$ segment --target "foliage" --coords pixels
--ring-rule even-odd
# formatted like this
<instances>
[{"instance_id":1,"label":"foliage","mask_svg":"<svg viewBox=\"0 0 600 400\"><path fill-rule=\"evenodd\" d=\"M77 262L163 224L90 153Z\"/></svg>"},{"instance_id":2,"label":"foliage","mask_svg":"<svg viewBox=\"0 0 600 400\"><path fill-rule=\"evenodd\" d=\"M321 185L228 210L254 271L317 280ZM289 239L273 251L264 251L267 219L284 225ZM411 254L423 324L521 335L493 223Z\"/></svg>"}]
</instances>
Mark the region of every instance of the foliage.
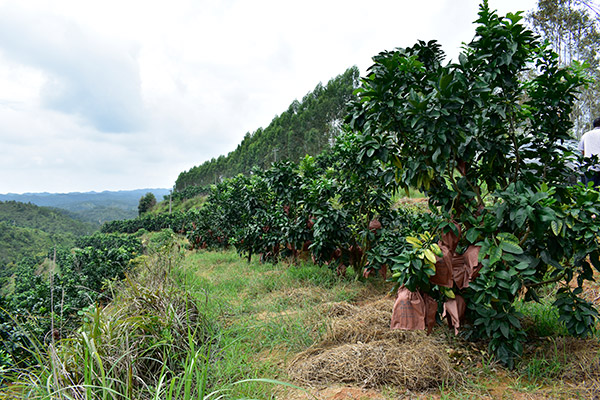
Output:
<instances>
[{"instance_id":1,"label":"foliage","mask_svg":"<svg viewBox=\"0 0 600 400\"><path fill-rule=\"evenodd\" d=\"M87 398L146 398L160 395L175 394L174 398L190 398L199 394L202 399L205 393L197 392L215 383L215 376L206 374L219 351L219 334L217 325L204 316L202 303L172 283L167 270L161 269L166 264L157 260L164 256L169 257L170 250L154 253L152 261L139 268L142 278L132 278L117 287L117 295L108 306L101 308L94 304L81 311L83 325L70 337L57 341L48 347L48 354L37 354L42 362L33 369L35 378L28 381L18 377L12 388L28 394L28 398L42 398L57 395L76 398L83 396ZM41 385L39 379L48 379L48 385ZM198 368L203 370L203 374L197 374Z\"/></svg>"},{"instance_id":2,"label":"foliage","mask_svg":"<svg viewBox=\"0 0 600 400\"><path fill-rule=\"evenodd\" d=\"M0 202L0 289L6 291L11 286L11 278L15 271L16 265L25 257L43 255L51 248L55 246L72 246L76 237L94 232L98 227L72 218L71 214L63 210L46 207L41 207L28 203L22 203L14 201Z\"/></svg>"},{"instance_id":3,"label":"foliage","mask_svg":"<svg viewBox=\"0 0 600 400\"><path fill-rule=\"evenodd\" d=\"M24 258L16 267L14 289L6 298L6 313L11 318L5 318L0 325L0 334L3 338L2 346L5 351L13 356L16 362L27 364L36 360L29 360L30 346L50 340L55 337L62 337L72 330L79 321L78 311L97 301L108 301L111 297L110 284L112 280L123 279L132 259L140 255L142 251L140 239L126 235L96 234L78 239L76 248L71 251L61 248L52 249L46 257L34 257Z\"/></svg>"},{"instance_id":4,"label":"foliage","mask_svg":"<svg viewBox=\"0 0 600 400\"><path fill-rule=\"evenodd\" d=\"M45 254L50 247L57 246L69 246L73 244L76 237L94 232L97 228L91 224L73 219L66 211L47 207L41 207L28 203L22 203L14 201L0 202L0 289L8 284L8 279L13 273L16 265L24 256Z\"/></svg>"},{"instance_id":5,"label":"foliage","mask_svg":"<svg viewBox=\"0 0 600 400\"><path fill-rule=\"evenodd\" d=\"M157 214L147 213L136 218L125 220L117 220L108 222L102 225L101 230L102 233L135 233L142 229L152 232L157 232L168 227L179 233L185 233L188 219L187 214L181 211L174 211L176 212ZM195 212L190 211L191 215Z\"/></svg>"},{"instance_id":6,"label":"foliage","mask_svg":"<svg viewBox=\"0 0 600 400\"><path fill-rule=\"evenodd\" d=\"M97 229L91 224L76 220L64 210L46 207L40 207L30 203L22 203L15 201L7 201L5 202L0 202L0 222L4 222L9 225L24 228L31 228L53 234L64 234L68 233L78 236L90 234Z\"/></svg>"},{"instance_id":7,"label":"foliage","mask_svg":"<svg viewBox=\"0 0 600 400\"><path fill-rule=\"evenodd\" d=\"M175 202L179 202L190 199L200 196L205 196L209 194L210 190L210 185L204 186L200 186L195 185L191 186L186 186L185 188L175 191L171 195L171 200ZM165 195L164 198L165 201L169 200L169 195Z\"/></svg>"},{"instance_id":8,"label":"foliage","mask_svg":"<svg viewBox=\"0 0 600 400\"><path fill-rule=\"evenodd\" d=\"M149 192L140 198L140 199L138 207L138 213L140 216L150 211L156 204L157 203L156 198L153 193Z\"/></svg>"},{"instance_id":9,"label":"foliage","mask_svg":"<svg viewBox=\"0 0 600 400\"><path fill-rule=\"evenodd\" d=\"M357 154L360 147L356 137L349 132L338 139L327 157L331 165L322 169L312 157L308 156L298 165L288 162L275 163L265 172L255 169L250 176L240 175L213 186L206 202L200 210L187 214L193 219L187 235L193 248L204 248L225 247L232 244L250 260L254 254L259 254L262 260L276 261L281 257L291 256L295 259L303 253L309 253L313 260L320 264L325 264L343 274L348 265L361 272L367 262L365 255L376 239L376 230L370 229L369 225L377 216L387 214L391 205L391 199L385 177L390 175L378 162L357 164Z\"/></svg>"},{"instance_id":10,"label":"foliage","mask_svg":"<svg viewBox=\"0 0 600 400\"><path fill-rule=\"evenodd\" d=\"M515 13L500 18L485 2L481 5L475 39L464 48L456 63L442 64L444 54L436 42L419 42L413 47L383 52L377 55L367 77L362 80L349 122L363 143L360 164L379 160L394 169L396 183L403 188L413 187L428 194L431 209L443 219L411 247L400 246L392 267L398 284L417 288L443 301L461 294L468 302L467 317L471 324L469 336L489 339L489 347L499 360L510 365L522 351L523 333L513 303L520 293L533 300L539 287L552 283L563 283L555 304L561 311L561 317L572 334L589 335L597 314L593 307L578 296L584 281L593 278L589 259L600 268L595 234L599 228L594 218L597 192L581 185L567 185L572 155L565 146L572 124L568 118L583 78L578 69L560 68L556 54L540 43L535 35L519 23L521 16ZM427 252L440 236L452 230L460 238L457 254L472 245L479 246L480 270L471 276L471 283L465 288L454 287L448 290L427 280L435 272ZM536 68L530 80L522 80L530 65Z\"/></svg>"},{"instance_id":11,"label":"foliage","mask_svg":"<svg viewBox=\"0 0 600 400\"><path fill-rule=\"evenodd\" d=\"M10 278L14 273L15 267L24 257L40 255L46 254L47 250L55 245L60 246L70 246L74 243L75 237L69 234L53 234L30 228L26 228L16 227L0 221L0 287L6 290L6 286L10 283Z\"/></svg>"}]
</instances>

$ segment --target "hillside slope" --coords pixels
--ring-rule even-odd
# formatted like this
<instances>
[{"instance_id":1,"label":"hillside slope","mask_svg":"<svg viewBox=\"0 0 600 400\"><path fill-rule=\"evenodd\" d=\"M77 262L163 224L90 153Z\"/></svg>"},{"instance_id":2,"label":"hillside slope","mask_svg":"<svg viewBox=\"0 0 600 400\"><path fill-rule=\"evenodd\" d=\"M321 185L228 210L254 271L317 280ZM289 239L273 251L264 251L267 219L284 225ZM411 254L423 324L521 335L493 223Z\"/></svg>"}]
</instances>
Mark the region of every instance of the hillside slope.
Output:
<instances>
[{"instance_id":1,"label":"hillside slope","mask_svg":"<svg viewBox=\"0 0 600 400\"><path fill-rule=\"evenodd\" d=\"M45 255L55 246L71 247L74 243L76 237L91 234L98 230L98 226L93 224L74 219L66 211L54 208L40 207L30 203L22 203L14 201L0 202L0 287L3 286L3 280L13 272L13 267L25 257Z\"/></svg>"},{"instance_id":2,"label":"hillside slope","mask_svg":"<svg viewBox=\"0 0 600 400\"><path fill-rule=\"evenodd\" d=\"M286 160L297 162L308 154L314 156L330 145L339 133L342 121L346 114L346 105L352 97L359 78L359 71L357 67L352 67L337 77L330 80L326 86L320 84L300 101L295 101L280 116L276 116L266 129L259 128L253 133L247 133L243 140L233 152L208 161L180 174L175 185L176 190L180 191L190 186L202 186L214 183L223 178L235 176L240 173L248 174L254 166L264 169L268 168L273 161Z\"/></svg>"},{"instance_id":3,"label":"hillside slope","mask_svg":"<svg viewBox=\"0 0 600 400\"><path fill-rule=\"evenodd\" d=\"M45 255L55 246L65 246L69 247L73 245L75 237L73 234L59 234L46 232L38 229L19 227L6 222L0 222L0 278L8 274L10 269L9 265L18 263L24 257Z\"/></svg>"},{"instance_id":4,"label":"hillside slope","mask_svg":"<svg viewBox=\"0 0 600 400\"><path fill-rule=\"evenodd\" d=\"M25 203L14 201L0 202L0 222L4 222L9 225L24 228L31 228L50 233L58 234L71 233L75 235L87 235L98 229L97 225L74 219L68 212L56 208L42 207L29 203Z\"/></svg>"}]
</instances>

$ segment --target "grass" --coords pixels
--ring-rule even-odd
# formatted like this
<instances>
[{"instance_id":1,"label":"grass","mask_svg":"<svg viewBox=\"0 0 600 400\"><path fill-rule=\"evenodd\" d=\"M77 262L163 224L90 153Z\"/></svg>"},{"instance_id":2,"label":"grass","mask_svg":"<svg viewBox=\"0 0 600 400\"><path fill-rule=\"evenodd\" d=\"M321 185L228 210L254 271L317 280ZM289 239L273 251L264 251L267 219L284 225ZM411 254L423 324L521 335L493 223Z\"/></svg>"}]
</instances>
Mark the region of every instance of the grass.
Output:
<instances>
[{"instance_id":1,"label":"grass","mask_svg":"<svg viewBox=\"0 0 600 400\"><path fill-rule=\"evenodd\" d=\"M365 285L350 279L340 279L330 271L307 264L300 265L248 263L232 251L188 253L169 241L167 235L163 233L146 240L150 253L137 259L136 274L114 287L115 297L112 303L103 308L93 306L84 311L83 327L69 338L59 341L56 346L39 346L36 352L40 365L25 371L12 371L11 386L0 391L7 398L56 399L160 399L269 398L287 384L272 379L285 377L285 360L315 342L326 329L326 322L317 318L322 302L356 299L365 293Z\"/></svg>"},{"instance_id":2,"label":"grass","mask_svg":"<svg viewBox=\"0 0 600 400\"><path fill-rule=\"evenodd\" d=\"M516 307L517 311L521 312L525 317L523 321L523 327L530 337L540 337L565 336L569 334L564 326L559 320L558 310L552 306L553 299L550 295L541 299L540 302L517 302Z\"/></svg>"},{"instance_id":3,"label":"grass","mask_svg":"<svg viewBox=\"0 0 600 400\"><path fill-rule=\"evenodd\" d=\"M232 398L272 398L285 395L288 390L286 365L298 353L318 342L325 334L329 321L323 315L323 303L355 302L387 293L388 286L380 281L359 282L351 277L341 279L332 271L303 261L296 265L248 262L233 251L189 253L169 235L162 233L147 240L149 254L137 260L137 273L115 287L115 301L104 308L91 307L86 310L82 329L53 346L39 345L34 355L41 365L36 368L9 371L11 386L0 389L0 398L63 399L155 399L178 400ZM519 398L523 393L533 398L543 393L556 398L576 397L578 392L564 387L561 383L565 377L595 379L595 375L574 375L575 366L599 365L592 357L598 347L590 347L591 358L576 358L565 341L558 340L564 333L549 299L538 304L520 304L520 311L527 316L524 326L531 338L525 356L515 371L507 371L492 361L484 348L467 344L449 334L446 345L454 349L456 367L465 377L463 384L442 386L436 394L418 394L416 398L457 399L493 398L500 392L503 398ZM382 397L397 398L404 392L397 388L382 388ZM582 399L589 393L582 391Z\"/></svg>"},{"instance_id":4,"label":"grass","mask_svg":"<svg viewBox=\"0 0 600 400\"><path fill-rule=\"evenodd\" d=\"M233 252L199 252L188 256L178 278L181 282L185 282L189 290L199 296L205 296L212 304L212 318L222 321L228 332L225 336L221 361L215 373L231 382L244 378L285 377L285 363L291 356L314 343L326 331L326 321L319 319L319 308L325 302L354 300L364 295L365 285L352 279L340 279L331 271L304 262L298 265L261 263L253 260L250 264ZM241 391L237 386L232 394L247 396L269 397L273 387L262 382L256 382Z\"/></svg>"}]
</instances>

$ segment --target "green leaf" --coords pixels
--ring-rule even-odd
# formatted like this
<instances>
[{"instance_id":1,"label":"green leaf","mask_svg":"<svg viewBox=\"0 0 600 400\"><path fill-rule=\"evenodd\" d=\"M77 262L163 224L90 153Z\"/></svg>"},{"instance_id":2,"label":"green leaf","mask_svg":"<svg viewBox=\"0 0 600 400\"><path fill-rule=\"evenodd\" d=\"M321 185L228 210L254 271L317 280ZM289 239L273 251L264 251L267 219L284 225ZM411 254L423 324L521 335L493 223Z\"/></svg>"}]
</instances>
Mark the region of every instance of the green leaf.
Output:
<instances>
[{"instance_id":1,"label":"green leaf","mask_svg":"<svg viewBox=\"0 0 600 400\"><path fill-rule=\"evenodd\" d=\"M510 331L509 327L507 323L503 321L499 325L500 330L503 336L507 339L509 339L509 335Z\"/></svg>"},{"instance_id":2,"label":"green leaf","mask_svg":"<svg viewBox=\"0 0 600 400\"><path fill-rule=\"evenodd\" d=\"M527 219L527 214L525 209L520 209L515 213L514 217L514 221L517 225L518 228L522 228L524 225Z\"/></svg>"},{"instance_id":3,"label":"green leaf","mask_svg":"<svg viewBox=\"0 0 600 400\"><path fill-rule=\"evenodd\" d=\"M508 241L518 243L518 239L514 234L507 232L502 232L497 235L497 239L503 241Z\"/></svg>"},{"instance_id":4,"label":"green leaf","mask_svg":"<svg viewBox=\"0 0 600 400\"><path fill-rule=\"evenodd\" d=\"M474 243L477 239L478 238L480 233L478 229L474 227L467 231L466 238L470 243Z\"/></svg>"},{"instance_id":5,"label":"green leaf","mask_svg":"<svg viewBox=\"0 0 600 400\"><path fill-rule=\"evenodd\" d=\"M516 236L511 233L506 232L502 232L497 235L497 239L501 242L499 246L503 249L502 250L508 253L517 254L522 254L523 252L522 248L519 246L519 242Z\"/></svg>"},{"instance_id":6,"label":"green leaf","mask_svg":"<svg viewBox=\"0 0 600 400\"><path fill-rule=\"evenodd\" d=\"M511 284L510 290L511 294L515 295L517 293L521 286L520 281L516 280Z\"/></svg>"},{"instance_id":7,"label":"green leaf","mask_svg":"<svg viewBox=\"0 0 600 400\"><path fill-rule=\"evenodd\" d=\"M443 91L445 91L449 84L452 80L452 76L448 74L444 74L440 79L440 89Z\"/></svg>"},{"instance_id":8,"label":"green leaf","mask_svg":"<svg viewBox=\"0 0 600 400\"><path fill-rule=\"evenodd\" d=\"M500 247L496 246L492 246L490 249L489 254L490 255L489 260L489 264L490 266L501 260L502 254L502 250Z\"/></svg>"},{"instance_id":9,"label":"green leaf","mask_svg":"<svg viewBox=\"0 0 600 400\"><path fill-rule=\"evenodd\" d=\"M519 271L523 271L529 268L530 264L528 262L524 261L522 261L514 266L515 269Z\"/></svg>"},{"instance_id":10,"label":"green leaf","mask_svg":"<svg viewBox=\"0 0 600 400\"><path fill-rule=\"evenodd\" d=\"M521 254L523 253L523 249L517 243L510 241L500 241L500 246L502 250L508 253L515 254Z\"/></svg>"}]
</instances>

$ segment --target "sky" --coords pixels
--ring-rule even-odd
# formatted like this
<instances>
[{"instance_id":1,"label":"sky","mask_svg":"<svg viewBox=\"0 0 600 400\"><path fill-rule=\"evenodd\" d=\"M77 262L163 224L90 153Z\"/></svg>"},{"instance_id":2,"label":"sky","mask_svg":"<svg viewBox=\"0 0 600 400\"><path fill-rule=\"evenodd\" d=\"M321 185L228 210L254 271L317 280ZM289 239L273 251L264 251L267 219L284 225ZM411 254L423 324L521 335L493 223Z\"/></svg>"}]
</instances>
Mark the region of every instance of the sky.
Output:
<instances>
[{"instance_id":1,"label":"sky","mask_svg":"<svg viewBox=\"0 0 600 400\"><path fill-rule=\"evenodd\" d=\"M449 59L456 59L462 44L473 39L479 2L475 0L342 0L185 0L157 1L101 0L0 0L0 193L50 192L55 193L173 187L180 172L234 150L246 134L265 127L294 101L355 65L364 77L374 55L382 51L414 45L417 40L438 40ZM490 7L503 14L534 9L537 0L489 0Z\"/></svg>"}]
</instances>

